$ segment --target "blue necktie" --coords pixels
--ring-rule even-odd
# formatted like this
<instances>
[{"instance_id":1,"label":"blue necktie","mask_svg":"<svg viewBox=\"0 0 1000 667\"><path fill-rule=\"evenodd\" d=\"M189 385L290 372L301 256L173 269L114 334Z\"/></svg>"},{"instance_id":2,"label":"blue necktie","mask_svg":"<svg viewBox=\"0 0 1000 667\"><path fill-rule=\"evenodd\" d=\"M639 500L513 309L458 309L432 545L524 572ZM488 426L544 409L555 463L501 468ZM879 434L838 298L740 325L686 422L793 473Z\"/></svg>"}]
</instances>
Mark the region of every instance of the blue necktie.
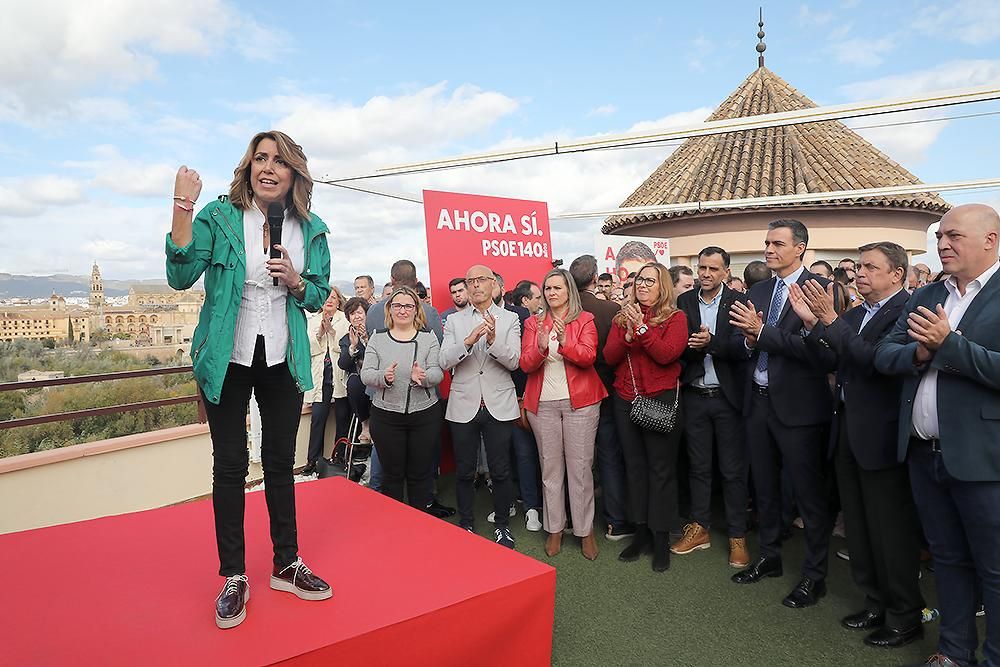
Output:
<instances>
[{"instance_id":1,"label":"blue necktie","mask_svg":"<svg viewBox=\"0 0 1000 667\"><path fill-rule=\"evenodd\" d=\"M782 298L785 287L784 281L780 278L776 278L776 285L769 309L766 324L772 327L776 326L781 314L782 306ZM766 372L768 364L768 353L762 350L759 354L756 366L757 372Z\"/></svg>"}]
</instances>

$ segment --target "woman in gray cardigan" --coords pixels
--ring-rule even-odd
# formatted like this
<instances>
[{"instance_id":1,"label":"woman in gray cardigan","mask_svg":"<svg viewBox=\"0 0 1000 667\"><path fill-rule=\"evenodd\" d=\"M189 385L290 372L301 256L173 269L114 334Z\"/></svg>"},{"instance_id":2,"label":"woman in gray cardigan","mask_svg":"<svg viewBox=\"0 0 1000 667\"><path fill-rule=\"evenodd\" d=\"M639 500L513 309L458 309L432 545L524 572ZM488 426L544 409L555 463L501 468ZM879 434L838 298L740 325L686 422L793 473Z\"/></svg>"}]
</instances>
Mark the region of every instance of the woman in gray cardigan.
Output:
<instances>
[{"instance_id":1,"label":"woman in gray cardigan","mask_svg":"<svg viewBox=\"0 0 1000 667\"><path fill-rule=\"evenodd\" d=\"M439 345L436 335L426 330L426 320L417 295L410 287L399 287L393 291L385 305L385 331L378 331L369 339L360 376L363 383L374 389L370 422L370 430L383 470L381 493L404 503L404 479L409 505L423 510L431 500L432 467L442 419L435 386L443 380L443 373L439 363Z\"/></svg>"}]
</instances>

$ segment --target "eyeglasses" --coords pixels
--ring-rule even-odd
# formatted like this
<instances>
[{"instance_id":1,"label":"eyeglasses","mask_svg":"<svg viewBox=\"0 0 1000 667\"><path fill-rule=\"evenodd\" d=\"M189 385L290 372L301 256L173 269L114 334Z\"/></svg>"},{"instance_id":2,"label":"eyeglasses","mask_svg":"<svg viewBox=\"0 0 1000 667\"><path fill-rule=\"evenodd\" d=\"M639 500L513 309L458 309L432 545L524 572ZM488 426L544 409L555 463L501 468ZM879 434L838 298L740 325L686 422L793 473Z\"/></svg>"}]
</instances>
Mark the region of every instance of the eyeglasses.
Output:
<instances>
[{"instance_id":1,"label":"eyeglasses","mask_svg":"<svg viewBox=\"0 0 1000 667\"><path fill-rule=\"evenodd\" d=\"M416 307L414 304L392 303L390 306L391 309L396 311L409 312L414 311Z\"/></svg>"},{"instance_id":2,"label":"eyeglasses","mask_svg":"<svg viewBox=\"0 0 1000 667\"><path fill-rule=\"evenodd\" d=\"M650 277L636 277L634 281L636 286L645 286L649 287L653 286L656 282L656 278Z\"/></svg>"},{"instance_id":3,"label":"eyeglasses","mask_svg":"<svg viewBox=\"0 0 1000 667\"><path fill-rule=\"evenodd\" d=\"M496 278L489 276L481 276L477 277L467 278L466 281L467 285L471 287L475 287L488 281L494 281Z\"/></svg>"}]
</instances>

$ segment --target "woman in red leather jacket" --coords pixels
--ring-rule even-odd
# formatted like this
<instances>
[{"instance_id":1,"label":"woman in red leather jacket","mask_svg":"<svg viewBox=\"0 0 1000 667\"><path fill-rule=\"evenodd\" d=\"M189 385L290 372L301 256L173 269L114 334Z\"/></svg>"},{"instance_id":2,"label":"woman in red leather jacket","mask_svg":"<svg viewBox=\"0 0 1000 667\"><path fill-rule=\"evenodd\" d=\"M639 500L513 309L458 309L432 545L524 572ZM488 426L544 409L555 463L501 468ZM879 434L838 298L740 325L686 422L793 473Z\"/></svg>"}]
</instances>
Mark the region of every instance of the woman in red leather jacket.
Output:
<instances>
[{"instance_id":1,"label":"woman in red leather jacket","mask_svg":"<svg viewBox=\"0 0 1000 667\"><path fill-rule=\"evenodd\" d=\"M677 427L666 434L638 427L629 416L636 393L673 405L679 388L680 357L686 346L688 335L685 313L676 308L671 278L667 268L661 264L651 263L644 266L635 277L633 293L613 322L604 351L606 363L615 367L614 396L615 419L624 457L630 502L636 529L632 542L619 555L621 561L635 561L652 547L654 571L661 572L670 567L669 530L679 526L677 477L676 473L677 453L681 432L679 414Z\"/></svg>"},{"instance_id":2,"label":"woman in red leather jacket","mask_svg":"<svg viewBox=\"0 0 1000 667\"><path fill-rule=\"evenodd\" d=\"M543 525L548 535L545 545L546 555L553 556L560 552L562 535L566 524L564 479L568 479L570 507L574 534L582 539L582 553L590 560L597 559L598 549L593 530L595 507L592 469L601 401L608 395L594 367L597 352L598 336L593 315L583 311L575 282L566 270L556 269L547 274L543 283L543 309L540 315L526 319L522 339L521 367L528 375L524 398L524 405L529 423L537 439L543 485Z\"/></svg>"}]
</instances>

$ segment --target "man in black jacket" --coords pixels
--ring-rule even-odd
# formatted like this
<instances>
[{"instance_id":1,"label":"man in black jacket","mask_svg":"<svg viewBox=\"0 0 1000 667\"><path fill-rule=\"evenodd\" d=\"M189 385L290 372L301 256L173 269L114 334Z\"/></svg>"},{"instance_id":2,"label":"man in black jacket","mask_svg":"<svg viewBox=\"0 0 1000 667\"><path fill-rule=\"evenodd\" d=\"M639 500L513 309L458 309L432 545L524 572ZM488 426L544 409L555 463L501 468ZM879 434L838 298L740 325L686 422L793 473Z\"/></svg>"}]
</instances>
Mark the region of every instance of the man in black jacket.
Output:
<instances>
[{"instance_id":1,"label":"man in black jacket","mask_svg":"<svg viewBox=\"0 0 1000 667\"><path fill-rule=\"evenodd\" d=\"M814 605L825 592L831 524L823 472L824 436L832 411L832 398L827 373L835 368L836 358L830 349L819 352L807 348L804 338L810 333L797 314L793 313L788 297L790 287L815 278L825 289L828 281L808 272L801 262L808 243L808 229L798 220L777 220L769 224L765 245L766 264L777 275L752 286L746 302L736 301L731 310L731 323L737 328L733 338L743 343L753 366L745 385L744 414L760 524L760 555L748 568L732 576L736 583L747 584L782 575L781 472L786 467L804 524L806 554L800 582L782 602L793 609Z\"/></svg>"},{"instance_id":2,"label":"man in black jacket","mask_svg":"<svg viewBox=\"0 0 1000 667\"><path fill-rule=\"evenodd\" d=\"M691 523L685 526L683 537L671 547L671 552L682 555L710 547L710 514L713 450L717 442L719 468L723 479L723 491L729 547L729 564L744 569L749 563L745 540L747 495L742 414L746 376L746 353L741 336L734 343L733 328L729 321L729 311L739 295L725 285L731 258L724 249L711 245L700 252L698 259L698 287L679 295L677 304L687 317L689 332L688 348L682 357L684 367L682 372L684 429L690 466Z\"/></svg>"},{"instance_id":3,"label":"man in black jacket","mask_svg":"<svg viewBox=\"0 0 1000 667\"><path fill-rule=\"evenodd\" d=\"M831 439L850 552L850 566L854 580L865 595L865 609L841 620L847 629L871 631L864 643L880 647L898 647L920 638L923 633L921 615L924 602L919 586L919 546L918 521L907 467L897 459L898 407L901 399L902 377L879 374L874 367L875 346L888 334L905 308L909 295L904 288L907 272L907 252L895 242L880 242L862 246L856 285L864 300L861 306L837 316L832 293L813 282L791 287L792 306L813 333L805 339L808 347L833 349L839 357Z\"/></svg>"}]
</instances>

